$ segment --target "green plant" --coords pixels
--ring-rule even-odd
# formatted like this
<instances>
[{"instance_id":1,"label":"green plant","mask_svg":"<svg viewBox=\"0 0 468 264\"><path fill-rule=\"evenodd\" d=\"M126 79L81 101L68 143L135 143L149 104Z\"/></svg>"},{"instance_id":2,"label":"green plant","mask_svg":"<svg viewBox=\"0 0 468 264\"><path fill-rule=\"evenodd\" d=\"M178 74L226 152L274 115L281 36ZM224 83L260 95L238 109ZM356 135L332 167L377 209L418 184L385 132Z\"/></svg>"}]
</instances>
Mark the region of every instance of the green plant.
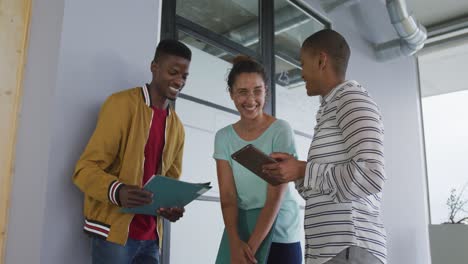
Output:
<instances>
[{"instance_id":1,"label":"green plant","mask_svg":"<svg viewBox=\"0 0 468 264\"><path fill-rule=\"evenodd\" d=\"M451 189L449 198L447 199L447 203L446 203L449 208L449 221L445 223L456 224L468 224L468 217L466 216L463 217L458 219L457 218L460 213L468 213L468 212L465 208L468 203L468 199L464 199L463 195L466 188L468 184L468 181L463 187L459 193L455 188Z\"/></svg>"}]
</instances>

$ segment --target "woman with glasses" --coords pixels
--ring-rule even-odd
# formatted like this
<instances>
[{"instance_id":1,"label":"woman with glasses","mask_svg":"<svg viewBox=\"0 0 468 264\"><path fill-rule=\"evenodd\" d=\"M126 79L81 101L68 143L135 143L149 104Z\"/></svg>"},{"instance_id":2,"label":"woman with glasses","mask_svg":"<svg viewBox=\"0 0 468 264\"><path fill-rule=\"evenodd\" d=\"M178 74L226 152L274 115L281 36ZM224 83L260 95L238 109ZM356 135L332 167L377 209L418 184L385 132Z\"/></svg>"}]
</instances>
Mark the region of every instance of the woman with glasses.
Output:
<instances>
[{"instance_id":1,"label":"woman with glasses","mask_svg":"<svg viewBox=\"0 0 468 264\"><path fill-rule=\"evenodd\" d=\"M286 121L277 119L263 111L268 90L266 86L266 75L263 66L248 57L239 56L234 59L234 63L227 80L229 93L240 115L240 120L235 123L223 128L216 133L214 157L216 161L223 217L230 255L230 263L283 263L294 264L302 262L300 239L302 227L299 204L293 183L272 186L231 158L232 154L250 143L268 155L273 152L282 152L296 155L292 129ZM258 210L255 226L247 238L243 238L239 235L238 224L238 217L241 211ZM256 254L267 236L270 240L268 255L265 259L256 259ZM217 263L222 263L219 252Z\"/></svg>"}]
</instances>

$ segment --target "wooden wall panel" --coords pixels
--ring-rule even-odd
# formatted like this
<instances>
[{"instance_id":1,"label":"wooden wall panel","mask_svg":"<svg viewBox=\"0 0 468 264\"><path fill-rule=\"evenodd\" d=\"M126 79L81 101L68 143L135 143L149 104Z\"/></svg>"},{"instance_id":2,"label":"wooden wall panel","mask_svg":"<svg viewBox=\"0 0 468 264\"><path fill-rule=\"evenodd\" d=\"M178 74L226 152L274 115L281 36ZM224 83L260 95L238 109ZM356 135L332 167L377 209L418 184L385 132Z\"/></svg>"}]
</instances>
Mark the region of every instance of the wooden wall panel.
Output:
<instances>
[{"instance_id":1,"label":"wooden wall panel","mask_svg":"<svg viewBox=\"0 0 468 264\"><path fill-rule=\"evenodd\" d=\"M7 234L7 224L10 200L10 192L12 184L12 179L14 172L15 142L17 130L18 118L22 92L22 83L27 49L28 45L29 25L30 21L32 0L0 0L0 263L4 263L5 255L5 249Z\"/></svg>"}]
</instances>

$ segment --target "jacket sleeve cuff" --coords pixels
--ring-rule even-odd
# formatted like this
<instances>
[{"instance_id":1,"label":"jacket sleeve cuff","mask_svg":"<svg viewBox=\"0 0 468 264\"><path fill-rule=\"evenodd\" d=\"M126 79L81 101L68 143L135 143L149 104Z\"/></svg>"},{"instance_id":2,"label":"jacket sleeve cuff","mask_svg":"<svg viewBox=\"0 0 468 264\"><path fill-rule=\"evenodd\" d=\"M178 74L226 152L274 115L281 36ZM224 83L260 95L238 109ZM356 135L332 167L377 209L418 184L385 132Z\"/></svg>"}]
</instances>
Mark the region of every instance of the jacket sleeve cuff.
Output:
<instances>
[{"instance_id":1,"label":"jacket sleeve cuff","mask_svg":"<svg viewBox=\"0 0 468 264\"><path fill-rule=\"evenodd\" d=\"M122 206L121 205L119 194L119 190L124 186L124 184L116 180L114 182L113 180L109 186L108 195L108 197L110 202L118 206Z\"/></svg>"}]
</instances>

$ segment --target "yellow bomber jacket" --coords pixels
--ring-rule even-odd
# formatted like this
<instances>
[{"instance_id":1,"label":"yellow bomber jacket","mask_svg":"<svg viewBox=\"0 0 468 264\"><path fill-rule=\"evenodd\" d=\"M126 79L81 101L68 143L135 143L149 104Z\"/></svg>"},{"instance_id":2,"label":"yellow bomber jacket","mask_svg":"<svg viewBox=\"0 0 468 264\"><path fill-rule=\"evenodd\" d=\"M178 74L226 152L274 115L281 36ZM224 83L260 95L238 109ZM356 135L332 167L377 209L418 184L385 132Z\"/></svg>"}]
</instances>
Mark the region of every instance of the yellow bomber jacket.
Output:
<instances>
[{"instance_id":1,"label":"yellow bomber jacket","mask_svg":"<svg viewBox=\"0 0 468 264\"><path fill-rule=\"evenodd\" d=\"M119 92L110 96L103 105L100 112L95 130L77 164L73 177L73 181L84 194L84 214L85 218L84 229L87 233L105 238L109 242L125 245L128 237L129 227L134 215L121 213L118 198L119 188L125 184L142 186L144 162L144 151L151 124L153 112L150 106L150 99L147 87L143 86ZM183 125L173 109L169 107L169 112L166 120L165 141L160 168L160 174L169 177L178 179L181 174L182 160L185 135ZM162 248L162 219L158 217L157 230L160 242L160 248Z\"/></svg>"}]
</instances>

